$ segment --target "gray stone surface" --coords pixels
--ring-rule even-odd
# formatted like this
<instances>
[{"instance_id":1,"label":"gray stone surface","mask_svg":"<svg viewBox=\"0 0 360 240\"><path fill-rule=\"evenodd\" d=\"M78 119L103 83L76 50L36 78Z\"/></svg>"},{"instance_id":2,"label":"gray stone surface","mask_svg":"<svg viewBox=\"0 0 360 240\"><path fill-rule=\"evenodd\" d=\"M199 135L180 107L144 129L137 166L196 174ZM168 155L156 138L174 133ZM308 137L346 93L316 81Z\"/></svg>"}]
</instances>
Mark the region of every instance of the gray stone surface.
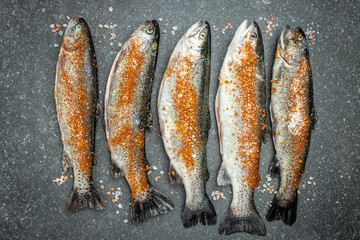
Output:
<instances>
[{"instance_id":1,"label":"gray stone surface","mask_svg":"<svg viewBox=\"0 0 360 240\"><path fill-rule=\"evenodd\" d=\"M72 187L72 177L59 187L52 181L62 175L70 176L71 172L63 173L61 167L61 144L53 94L56 62L63 36L51 32L50 24L68 24L67 17L81 16L87 20L92 30L99 67L99 84L101 101L103 102L106 81L113 61L119 49L116 43L125 41L136 27L146 20L164 18L160 23L161 31L166 29L167 33L161 35L158 63L153 91L152 110L156 113L156 101L161 79L172 51L180 37L188 27L198 20L206 20L220 30L212 33L212 65L210 93L211 116L213 121L208 144L208 164L211 177L207 185L208 193L219 190L224 192L226 199L213 200L218 216L218 223L224 214L231 200L230 187L218 187L215 181L220 159L214 112L214 104L221 64L235 30L225 30L225 34L220 33L229 21L236 29L245 18L257 21L263 31L267 76L270 81L271 66L277 37L287 24L293 27L299 26L306 30L313 28L315 43L310 45L311 62L313 71L315 104L318 120L312 139L306 168L308 172L303 175L299 196L297 221L291 228L280 222L266 222L268 235L261 239L358 239L360 226L359 189L359 139L359 109L360 33L359 26L360 6L359 1L288 1L259 0L235 1L184 1L162 0L157 2L123 1L110 0L102 1L14 1L2 0L0 4L0 137L0 239L210 239L236 239L240 238L255 239L259 238L242 232L228 237L218 235L218 225L209 227L199 226L188 229L182 227L180 217L184 196L183 186L170 186L167 176L168 160L162 145L157 115L154 114L154 126L151 132L147 132L147 154L150 164L157 167L150 176L151 181L163 192L174 200L176 208L168 214L153 218L143 224L133 225L123 220L129 220L129 189L124 179L112 180L109 174L109 154L102 125L97 128L96 139L97 165L94 169L95 180L98 187L102 179L105 189L100 191L108 202L106 210L102 212L86 210L73 214L64 209ZM265 144L262 149L261 164L262 187L256 191L255 199L258 210L264 216L273 195L261 192L266 181L266 171L272 156L271 144ZM120 201L114 205L106 194L110 187L121 187ZM264 33L267 24L264 19L273 16L278 25L271 31L274 36ZM114 30L97 28L97 24L111 24L119 25ZM178 27L173 37L170 28L174 26ZM111 31L118 37L110 41ZM116 207L119 202L124 206L121 210ZM159 181L155 182L154 177L161 175ZM277 185L274 179L270 185ZM108 11L113 6L113 12Z\"/></svg>"}]
</instances>

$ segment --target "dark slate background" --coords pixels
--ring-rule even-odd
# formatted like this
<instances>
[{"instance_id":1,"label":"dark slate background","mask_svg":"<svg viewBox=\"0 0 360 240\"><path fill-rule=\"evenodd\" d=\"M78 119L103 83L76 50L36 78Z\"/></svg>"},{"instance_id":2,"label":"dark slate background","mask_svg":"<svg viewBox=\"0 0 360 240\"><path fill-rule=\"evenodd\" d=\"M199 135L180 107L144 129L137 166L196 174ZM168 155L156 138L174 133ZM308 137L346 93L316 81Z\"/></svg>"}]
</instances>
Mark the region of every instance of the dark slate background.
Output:
<instances>
[{"instance_id":1,"label":"dark slate background","mask_svg":"<svg viewBox=\"0 0 360 240\"><path fill-rule=\"evenodd\" d=\"M258 0L236 1L183 1L163 0L152 2L106 0L94 1L16 1L2 0L0 4L0 114L0 239L220 239L258 239L262 237L241 233L226 237L218 235L218 226L198 226L188 229L182 227L180 217L184 196L183 186L171 186L165 174L155 183L154 178L160 175L160 169L167 173L168 161L161 140L157 115L154 114L154 129L146 134L147 154L150 164L159 168L149 176L155 186L175 201L176 208L168 214L153 218L137 226L123 220L129 220L129 189L124 179L112 180L109 174L109 153L107 149L104 131L100 123L96 133L96 151L99 164L93 169L97 187L102 179L105 189L100 191L108 203L105 211L84 210L75 214L66 212L65 205L72 188L71 178L59 187L52 181L62 175L70 176L71 172L63 173L61 167L62 150L53 94L56 62L63 36L51 32L50 24L61 24L68 23L67 17L84 17L91 27L98 61L100 98L103 103L106 82L113 61L119 49L117 42L124 42L136 27L146 20L164 18L160 23L161 30L167 29L167 34L162 34L152 100L152 110L156 113L156 103L160 82L173 48L185 30L198 20L205 20L219 28L218 32L212 31L212 65L210 92L210 104L212 123L208 145L208 164L211 177L207 185L209 195L216 190L223 191L227 199L213 201L220 221L230 203L230 187L218 187L215 182L220 160L214 110L214 104L221 64L235 30L226 30L224 36L221 31L229 21L236 29L245 18L258 22L263 33L268 81L270 76L276 40L282 29L288 24L293 27L299 26L306 30L312 27L315 32L315 43L310 45L311 62L313 70L315 105L318 117L316 128L312 135L311 145L306 168L308 172L303 175L299 197L297 222L290 228L281 222L266 222L267 236L261 239L358 239L360 226L359 187L359 107L360 33L359 26L360 6L359 1L290 1ZM273 195L260 192L266 182L266 171L272 156L271 144L265 144L262 149L261 166L262 187L255 193L256 206L263 217L266 213L267 206ZM106 193L110 187L120 187L122 192L119 202L124 206L119 210ZM266 26L265 19L275 16L277 25L272 32L273 36L264 33ZM119 25L114 29L99 29L96 25L111 23ZM175 36L171 35L171 26L178 26ZM111 31L117 35L116 39L109 41ZM103 34L107 35L106 40L102 39ZM109 7L113 7L113 12L109 12ZM270 185L278 184L273 180Z\"/></svg>"}]
</instances>

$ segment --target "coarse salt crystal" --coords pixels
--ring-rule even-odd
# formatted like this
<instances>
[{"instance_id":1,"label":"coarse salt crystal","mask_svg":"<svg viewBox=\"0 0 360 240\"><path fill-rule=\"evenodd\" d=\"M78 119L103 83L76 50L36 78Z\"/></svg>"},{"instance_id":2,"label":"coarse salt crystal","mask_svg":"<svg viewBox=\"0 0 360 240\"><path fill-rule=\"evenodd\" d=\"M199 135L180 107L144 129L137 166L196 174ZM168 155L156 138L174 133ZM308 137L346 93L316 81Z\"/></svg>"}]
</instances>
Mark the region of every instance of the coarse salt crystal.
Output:
<instances>
[{"instance_id":1,"label":"coarse salt crystal","mask_svg":"<svg viewBox=\"0 0 360 240\"><path fill-rule=\"evenodd\" d=\"M159 169L155 166L151 167L154 169L152 170L156 170Z\"/></svg>"},{"instance_id":2,"label":"coarse salt crystal","mask_svg":"<svg viewBox=\"0 0 360 240\"><path fill-rule=\"evenodd\" d=\"M109 7L109 11L112 12L113 12L113 7Z\"/></svg>"}]
</instances>

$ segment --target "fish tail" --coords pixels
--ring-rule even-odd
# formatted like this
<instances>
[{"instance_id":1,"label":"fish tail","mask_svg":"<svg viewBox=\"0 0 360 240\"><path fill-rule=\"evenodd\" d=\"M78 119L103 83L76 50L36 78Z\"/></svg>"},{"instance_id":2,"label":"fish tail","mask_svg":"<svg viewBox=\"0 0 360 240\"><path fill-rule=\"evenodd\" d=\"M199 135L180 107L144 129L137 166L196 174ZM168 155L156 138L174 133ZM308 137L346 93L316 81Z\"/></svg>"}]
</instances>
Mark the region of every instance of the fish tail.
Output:
<instances>
[{"instance_id":1,"label":"fish tail","mask_svg":"<svg viewBox=\"0 0 360 240\"><path fill-rule=\"evenodd\" d=\"M191 208L185 205L183 210L182 212L181 219L183 224L185 228L188 228L197 225L199 221L204 225L215 225L217 220L216 212L214 207L209 198L205 193L204 197L200 204L195 208Z\"/></svg>"},{"instance_id":2,"label":"fish tail","mask_svg":"<svg viewBox=\"0 0 360 240\"><path fill-rule=\"evenodd\" d=\"M278 158L277 159L276 154L270 164L268 171L268 173L272 178L276 178L280 177L280 166Z\"/></svg>"},{"instance_id":3,"label":"fish tail","mask_svg":"<svg viewBox=\"0 0 360 240\"><path fill-rule=\"evenodd\" d=\"M74 188L71 194L67 204L67 209L70 211L74 212L86 207L95 209L96 210L104 210L105 208L106 203L105 202L96 189L96 188L93 182L91 181L90 185L87 189Z\"/></svg>"},{"instance_id":4,"label":"fish tail","mask_svg":"<svg viewBox=\"0 0 360 240\"><path fill-rule=\"evenodd\" d=\"M149 217L158 215L166 213L174 208L174 205L171 199L165 196L157 190L151 186L150 190L144 198L138 199L132 199L131 214L132 223L140 223L145 221Z\"/></svg>"},{"instance_id":5,"label":"fish tail","mask_svg":"<svg viewBox=\"0 0 360 240\"><path fill-rule=\"evenodd\" d=\"M274 198L270 208L268 210L266 218L268 221L281 220L286 224L290 226L294 224L296 220L297 208L297 193L295 193L295 196L290 201L288 200L283 200L277 197L277 195L276 194Z\"/></svg>"},{"instance_id":6,"label":"fish tail","mask_svg":"<svg viewBox=\"0 0 360 240\"><path fill-rule=\"evenodd\" d=\"M219 226L219 234L225 233L225 235L230 235L239 232L246 232L252 234L256 234L262 236L266 236L266 227L256 209L254 208L251 209L250 212L246 212L246 214L238 214L234 209L230 207L223 218Z\"/></svg>"}]
</instances>

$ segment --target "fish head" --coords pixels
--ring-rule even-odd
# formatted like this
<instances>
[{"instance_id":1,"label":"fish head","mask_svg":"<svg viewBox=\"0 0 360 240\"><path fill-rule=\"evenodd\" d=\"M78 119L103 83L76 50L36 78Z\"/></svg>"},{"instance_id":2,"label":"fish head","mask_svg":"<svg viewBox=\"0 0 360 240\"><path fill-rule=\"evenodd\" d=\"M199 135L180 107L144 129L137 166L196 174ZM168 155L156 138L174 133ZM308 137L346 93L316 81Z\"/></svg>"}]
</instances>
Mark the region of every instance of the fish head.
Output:
<instances>
[{"instance_id":1,"label":"fish head","mask_svg":"<svg viewBox=\"0 0 360 240\"><path fill-rule=\"evenodd\" d=\"M153 52L153 51L157 52L159 43L160 33L160 29L158 24L156 20L148 20L139 26L134 32L131 36L131 38L137 42L137 46L140 47L139 51L150 52L148 51Z\"/></svg>"},{"instance_id":2,"label":"fish head","mask_svg":"<svg viewBox=\"0 0 360 240\"><path fill-rule=\"evenodd\" d=\"M239 27L236 32L230 45L228 52L233 59L236 60L244 59L252 61L261 57L263 57L263 45L261 31L257 23L253 21L251 22L246 19Z\"/></svg>"},{"instance_id":3,"label":"fish head","mask_svg":"<svg viewBox=\"0 0 360 240\"><path fill-rule=\"evenodd\" d=\"M63 46L66 50L71 51L73 51L80 48L83 48L90 39L91 39L90 34L90 29L86 21L82 18L73 18L69 23L65 31L63 39Z\"/></svg>"},{"instance_id":4,"label":"fish head","mask_svg":"<svg viewBox=\"0 0 360 240\"><path fill-rule=\"evenodd\" d=\"M182 53L192 61L194 61L209 57L211 48L211 35L210 26L208 22L204 21L199 21L190 27L180 40L182 45Z\"/></svg>"},{"instance_id":5,"label":"fish head","mask_svg":"<svg viewBox=\"0 0 360 240\"><path fill-rule=\"evenodd\" d=\"M308 55L307 42L305 34L302 29L298 27L294 30L292 30L288 25L283 31L280 37L277 49L280 58L281 58L289 65L295 65L300 62L302 58L306 57Z\"/></svg>"}]
</instances>

